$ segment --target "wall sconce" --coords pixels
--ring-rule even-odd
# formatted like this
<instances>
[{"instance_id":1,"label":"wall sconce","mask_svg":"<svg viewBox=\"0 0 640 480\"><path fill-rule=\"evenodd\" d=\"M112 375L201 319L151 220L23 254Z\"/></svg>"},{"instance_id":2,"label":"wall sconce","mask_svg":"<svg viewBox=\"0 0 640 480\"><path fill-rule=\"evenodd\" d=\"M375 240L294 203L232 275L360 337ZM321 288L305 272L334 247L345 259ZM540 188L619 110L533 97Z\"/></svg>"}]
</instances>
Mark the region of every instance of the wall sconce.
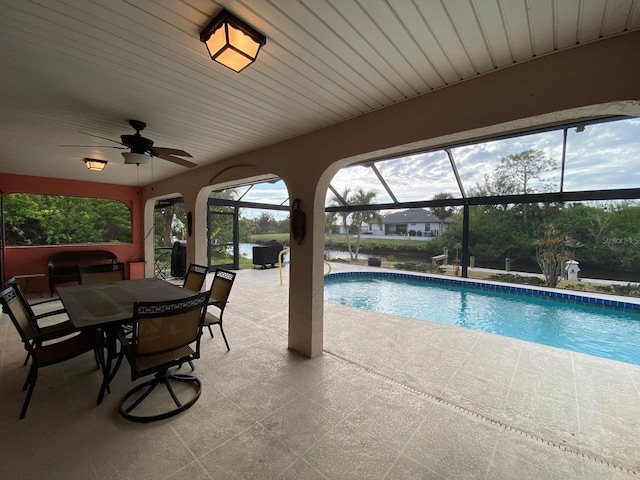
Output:
<instances>
[{"instance_id":1,"label":"wall sconce","mask_svg":"<svg viewBox=\"0 0 640 480\"><path fill-rule=\"evenodd\" d=\"M252 27L223 9L204 29L200 35L200 40L206 44L209 54L213 60L237 72L241 71L255 61L261 47L266 44L266 37Z\"/></svg>"},{"instance_id":2,"label":"wall sconce","mask_svg":"<svg viewBox=\"0 0 640 480\"><path fill-rule=\"evenodd\" d=\"M103 160L93 159L89 158L85 158L84 161L85 164L89 170L98 171L102 171L105 167L108 162Z\"/></svg>"}]
</instances>

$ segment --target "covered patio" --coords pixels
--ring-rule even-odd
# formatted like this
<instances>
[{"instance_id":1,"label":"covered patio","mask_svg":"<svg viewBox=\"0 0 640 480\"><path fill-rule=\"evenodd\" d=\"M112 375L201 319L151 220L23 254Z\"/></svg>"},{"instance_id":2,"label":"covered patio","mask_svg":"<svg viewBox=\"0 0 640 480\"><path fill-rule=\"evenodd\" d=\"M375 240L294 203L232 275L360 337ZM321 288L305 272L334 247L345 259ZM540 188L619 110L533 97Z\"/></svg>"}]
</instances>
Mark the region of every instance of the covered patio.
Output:
<instances>
[{"instance_id":1,"label":"covered patio","mask_svg":"<svg viewBox=\"0 0 640 480\"><path fill-rule=\"evenodd\" d=\"M288 286L280 285L277 270L240 270L226 311L225 330L232 350L228 353L220 336L203 339L203 357L194 366L204 386L203 397L194 407L176 418L147 425L132 424L119 417L117 403L131 385L127 366L123 366L103 404L94 404L100 381L89 354L57 367L44 368L26 420L18 420L27 368L21 365L25 355L12 328L4 322L0 331L2 341L0 418L2 457L0 468L5 478L38 479L161 479L194 478L381 479L436 478L616 479L635 478L639 472L640 367L465 329L326 304L324 352L312 360L286 350ZM346 267L334 263L335 272Z\"/></svg>"},{"instance_id":2,"label":"covered patio","mask_svg":"<svg viewBox=\"0 0 640 480\"><path fill-rule=\"evenodd\" d=\"M103 246L127 264L144 264L146 278L154 276L153 208L158 200L182 197L189 217L186 262L207 264L206 202L212 190L279 178L287 185L289 206L298 199L306 218L305 240L291 243L288 285L279 286L276 271L240 271L225 320L231 351L227 353L219 338L204 341L203 356L195 368L207 392L191 410L171 420L146 426L128 424L118 416L116 404L132 384L124 367L102 406L94 403L100 380L87 356L44 370L26 420L17 421L25 377L24 350L6 316L0 324L0 471L5 478L109 478L355 478L628 478L639 474L640 374L636 367L465 330L354 311L326 303L323 298L325 199L332 178L342 167L510 134L610 118L640 116L640 8L637 2L610 0L590 9L581 0L521 2L330 1L82 2L2 1L0 101L1 106L0 185L3 194L26 193L117 199L131 211L131 242ZM239 75L211 61L199 32L223 6L268 37L257 61ZM149 124L144 133L162 147L188 150L194 169L147 155L143 164L121 159L121 135L134 134L127 123L135 119ZM77 244L3 247L3 281L14 275L46 273L46 257ZM85 159L102 160L103 172L87 170ZM45 277L34 279L34 289L44 291Z\"/></svg>"},{"instance_id":3,"label":"covered patio","mask_svg":"<svg viewBox=\"0 0 640 480\"><path fill-rule=\"evenodd\" d=\"M606 8L583 9L579 0L572 0L558 10L551 1L508 5L491 1L485 5L381 1L367 9L358 2L290 2L290 11L270 2L227 2L206 6L188 0L177 7L149 2L114 2L104 6L80 1L53 4L4 2L6 21L1 36L3 77L0 91L4 115L0 186L5 195L14 192L111 198L125 202L132 214L131 244L109 245L123 262L145 264L145 277L154 276L153 208L158 200L182 196L189 220L186 253L188 263L207 264L208 235L205 216L208 195L214 190L259 180L282 179L288 191L288 206L297 200L307 219L304 242L291 242L291 284L288 308L288 348L312 359L323 351L323 253L326 194L332 177L345 166L503 135L619 116L640 116L640 73L635 56L640 47L640 19L636 3L609 1ZM268 38L256 61L240 74L213 62L201 38L202 30L224 7ZM8 248L2 262L7 279L14 275L43 272L48 254L72 246ZM87 170L85 159L100 159L103 171ZM187 163L169 152L192 155ZM142 144L129 141L143 129Z\"/></svg>"}]
</instances>

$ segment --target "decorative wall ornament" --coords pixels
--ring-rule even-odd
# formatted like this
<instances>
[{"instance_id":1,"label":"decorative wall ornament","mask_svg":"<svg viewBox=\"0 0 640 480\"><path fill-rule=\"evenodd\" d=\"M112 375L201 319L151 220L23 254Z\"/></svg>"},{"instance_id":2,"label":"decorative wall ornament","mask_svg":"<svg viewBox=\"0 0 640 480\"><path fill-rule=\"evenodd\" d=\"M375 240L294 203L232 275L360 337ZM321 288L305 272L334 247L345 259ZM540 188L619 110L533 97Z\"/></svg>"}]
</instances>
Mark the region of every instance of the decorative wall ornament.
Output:
<instances>
[{"instance_id":1,"label":"decorative wall ornament","mask_svg":"<svg viewBox=\"0 0 640 480\"><path fill-rule=\"evenodd\" d=\"M292 206L291 213L291 232L294 239L299 246L304 239L306 227L306 217L304 212L301 208L301 199L294 199Z\"/></svg>"}]
</instances>

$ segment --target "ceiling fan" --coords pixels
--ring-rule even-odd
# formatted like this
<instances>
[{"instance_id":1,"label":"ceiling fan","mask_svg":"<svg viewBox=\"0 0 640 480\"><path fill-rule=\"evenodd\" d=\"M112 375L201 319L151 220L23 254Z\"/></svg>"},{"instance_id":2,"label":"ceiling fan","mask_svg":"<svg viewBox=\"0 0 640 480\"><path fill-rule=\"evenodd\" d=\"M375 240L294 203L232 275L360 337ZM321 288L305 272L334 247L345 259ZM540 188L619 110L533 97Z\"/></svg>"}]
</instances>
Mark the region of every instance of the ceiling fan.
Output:
<instances>
[{"instance_id":1,"label":"ceiling fan","mask_svg":"<svg viewBox=\"0 0 640 480\"><path fill-rule=\"evenodd\" d=\"M139 132L145 129L147 123L137 120L129 120L129 124L136 132L135 134L121 135L121 141L114 140L96 135L83 132L82 133L105 140L116 143L123 146L70 145L58 145L61 147L80 147L103 148L129 149L129 152L122 152L126 164L138 164L148 163L153 156L168 161L190 168L197 167L197 164L179 157L193 157L184 150L161 147L155 147L153 141L142 136Z\"/></svg>"}]
</instances>

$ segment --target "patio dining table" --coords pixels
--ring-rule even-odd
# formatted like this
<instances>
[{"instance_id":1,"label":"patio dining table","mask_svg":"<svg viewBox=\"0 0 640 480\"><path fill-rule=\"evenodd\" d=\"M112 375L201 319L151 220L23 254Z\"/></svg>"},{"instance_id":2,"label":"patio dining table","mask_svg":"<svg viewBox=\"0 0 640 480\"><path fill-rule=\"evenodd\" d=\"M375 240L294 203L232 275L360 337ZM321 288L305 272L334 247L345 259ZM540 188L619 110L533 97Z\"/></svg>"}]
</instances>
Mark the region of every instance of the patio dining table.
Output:
<instances>
[{"instance_id":1,"label":"patio dining table","mask_svg":"<svg viewBox=\"0 0 640 480\"><path fill-rule=\"evenodd\" d=\"M104 339L107 350L107 357L103 370L103 379L98 397L97 404L101 403L112 379L118 370L123 357L117 355L116 336L118 328L123 325L132 322L134 302L177 300L191 296L195 293L178 286L156 278L145 278L147 279L129 280L88 285L78 285L58 287L57 291L60 298L74 327L78 329L99 328L104 331ZM116 364L112 369L113 360L118 357Z\"/></svg>"}]
</instances>

